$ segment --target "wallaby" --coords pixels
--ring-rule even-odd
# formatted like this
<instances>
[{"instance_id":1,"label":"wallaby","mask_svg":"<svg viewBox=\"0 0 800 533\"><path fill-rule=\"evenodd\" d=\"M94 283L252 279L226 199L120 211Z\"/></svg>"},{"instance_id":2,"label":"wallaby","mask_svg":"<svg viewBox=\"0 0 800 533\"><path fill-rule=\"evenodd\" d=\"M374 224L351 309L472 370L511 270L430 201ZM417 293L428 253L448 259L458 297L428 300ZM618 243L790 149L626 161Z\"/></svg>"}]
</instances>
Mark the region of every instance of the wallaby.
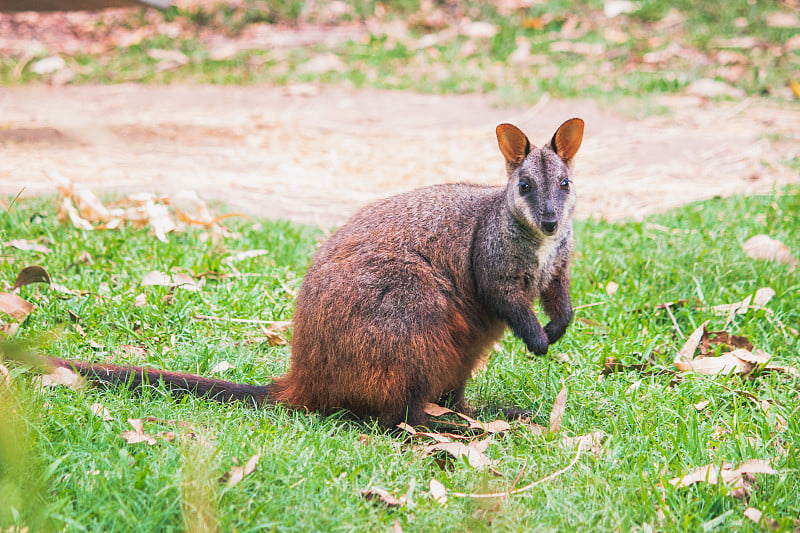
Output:
<instances>
[{"instance_id":1,"label":"wallaby","mask_svg":"<svg viewBox=\"0 0 800 533\"><path fill-rule=\"evenodd\" d=\"M418 189L379 201L360 210L321 246L310 265L296 301L289 373L263 386L244 385L192 375L116 365L104 365L48 358L50 365L72 368L90 379L133 386L162 382L174 390L206 396L220 401L245 400L259 405L279 402L324 413L345 409L361 417L375 416L388 429L404 421L412 425L426 424L425 404L449 398L455 410L465 410L464 391L466 382L482 356L508 326L534 354L541 355L564 334L573 314L569 293L569 264L573 246L572 216L576 200L571 177L572 161L582 142L585 122L575 117L560 125L549 144L536 149L521 130L510 124L500 124L496 130L499 147L505 159L508 181L505 188L456 183ZM542 328L530 305L538 297L551 322Z\"/></svg>"}]
</instances>

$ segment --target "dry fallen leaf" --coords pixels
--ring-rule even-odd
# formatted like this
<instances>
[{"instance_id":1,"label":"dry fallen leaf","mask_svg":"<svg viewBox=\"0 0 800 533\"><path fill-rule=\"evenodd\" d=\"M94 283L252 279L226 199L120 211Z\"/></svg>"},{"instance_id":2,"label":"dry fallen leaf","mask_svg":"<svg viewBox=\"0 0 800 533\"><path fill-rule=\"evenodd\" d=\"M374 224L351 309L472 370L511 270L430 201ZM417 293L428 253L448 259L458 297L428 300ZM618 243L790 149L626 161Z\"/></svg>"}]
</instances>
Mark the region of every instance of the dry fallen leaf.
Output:
<instances>
[{"instance_id":1,"label":"dry fallen leaf","mask_svg":"<svg viewBox=\"0 0 800 533\"><path fill-rule=\"evenodd\" d=\"M210 374L222 373L228 370L237 368L235 366L226 361L221 361L223 362L218 363L212 367L209 371Z\"/></svg>"},{"instance_id":2,"label":"dry fallen leaf","mask_svg":"<svg viewBox=\"0 0 800 533\"><path fill-rule=\"evenodd\" d=\"M237 484L246 476L252 473L256 467L261 453L257 453L249 459L245 465L243 466L234 467L223 475L221 481L227 481L227 487L230 488Z\"/></svg>"},{"instance_id":3,"label":"dry fallen leaf","mask_svg":"<svg viewBox=\"0 0 800 533\"><path fill-rule=\"evenodd\" d=\"M90 222L81 217L74 205L69 197L63 197L58 215L59 220L63 221L69 219L75 228L86 230L92 230L94 229Z\"/></svg>"},{"instance_id":4,"label":"dry fallen leaf","mask_svg":"<svg viewBox=\"0 0 800 533\"><path fill-rule=\"evenodd\" d=\"M468 428L483 431L487 433L498 433L510 430L510 424L503 420L497 420L487 423L480 422L463 413L457 412L447 408L431 403L427 403L423 411L430 416L435 417L440 417L446 415L454 415L468 422Z\"/></svg>"},{"instance_id":5,"label":"dry fallen leaf","mask_svg":"<svg viewBox=\"0 0 800 533\"><path fill-rule=\"evenodd\" d=\"M126 344L120 345L120 352L125 355L133 358L140 359L147 359L149 353L147 348Z\"/></svg>"},{"instance_id":6,"label":"dry fallen leaf","mask_svg":"<svg viewBox=\"0 0 800 533\"><path fill-rule=\"evenodd\" d=\"M176 273L172 275L166 274L159 271L151 271L142 278L141 286L162 286L175 287L192 291L199 291L202 287L190 275L182 273Z\"/></svg>"},{"instance_id":7,"label":"dry fallen leaf","mask_svg":"<svg viewBox=\"0 0 800 533\"><path fill-rule=\"evenodd\" d=\"M711 403L710 400L704 400L697 403L693 406L698 412L703 410Z\"/></svg>"},{"instance_id":8,"label":"dry fallen leaf","mask_svg":"<svg viewBox=\"0 0 800 533\"><path fill-rule=\"evenodd\" d=\"M9 371L1 362L0 364L0 377L2 377L2 380L5 385L8 386L10 385L10 376Z\"/></svg>"},{"instance_id":9,"label":"dry fallen leaf","mask_svg":"<svg viewBox=\"0 0 800 533\"><path fill-rule=\"evenodd\" d=\"M441 442L428 446L426 446L424 450L426 454L432 454L438 452L444 452L456 458L466 456L469 465L477 470L482 470L487 467L491 467L494 463L479 449L489 443L474 446L466 445L461 442Z\"/></svg>"},{"instance_id":10,"label":"dry fallen leaf","mask_svg":"<svg viewBox=\"0 0 800 533\"><path fill-rule=\"evenodd\" d=\"M48 247L37 242L28 240L16 239L3 243L4 246L8 246L24 251L33 251L42 253L47 254L53 251Z\"/></svg>"},{"instance_id":11,"label":"dry fallen leaf","mask_svg":"<svg viewBox=\"0 0 800 533\"><path fill-rule=\"evenodd\" d=\"M38 376L35 381L39 387L46 387L65 386L71 389L79 389L83 384L83 379L76 373L66 368L61 367L57 367L49 373Z\"/></svg>"},{"instance_id":12,"label":"dry fallen leaf","mask_svg":"<svg viewBox=\"0 0 800 533\"><path fill-rule=\"evenodd\" d=\"M144 276L141 283L142 286L171 286L173 282L172 281L172 277L159 271L151 271Z\"/></svg>"},{"instance_id":13,"label":"dry fallen leaf","mask_svg":"<svg viewBox=\"0 0 800 533\"><path fill-rule=\"evenodd\" d=\"M789 249L781 242L772 238L767 235L761 234L750 238L742 246L743 250L747 256L756 259L761 259L771 261L777 261L791 265L794 269L798 264L798 260L794 257Z\"/></svg>"},{"instance_id":14,"label":"dry fallen leaf","mask_svg":"<svg viewBox=\"0 0 800 533\"><path fill-rule=\"evenodd\" d=\"M258 323L268 343L272 346L282 346L287 344L288 342L280 333L287 330L291 325L291 321L276 321L266 326L264 324Z\"/></svg>"},{"instance_id":15,"label":"dry fallen leaf","mask_svg":"<svg viewBox=\"0 0 800 533\"><path fill-rule=\"evenodd\" d=\"M424 412L430 416L439 417L448 414L454 414L454 411L444 407L432 403L428 403L424 408Z\"/></svg>"},{"instance_id":16,"label":"dry fallen leaf","mask_svg":"<svg viewBox=\"0 0 800 533\"><path fill-rule=\"evenodd\" d=\"M572 448L577 445L580 445L582 449L591 450L595 455L599 455L602 450L602 441L605 435L603 431L598 430L588 434L572 437L563 436L561 440L561 445L566 448Z\"/></svg>"},{"instance_id":17,"label":"dry fallen leaf","mask_svg":"<svg viewBox=\"0 0 800 533\"><path fill-rule=\"evenodd\" d=\"M567 397L567 387L563 385L561 390L557 396L550 414L549 425L549 432L552 434L558 433L561 428L563 417L565 412Z\"/></svg>"},{"instance_id":18,"label":"dry fallen leaf","mask_svg":"<svg viewBox=\"0 0 800 533\"><path fill-rule=\"evenodd\" d=\"M607 284L605 288L606 292L609 296L613 296L614 295L618 292L619 286L617 283L612 281Z\"/></svg>"},{"instance_id":19,"label":"dry fallen leaf","mask_svg":"<svg viewBox=\"0 0 800 533\"><path fill-rule=\"evenodd\" d=\"M143 419L128 419L129 424L135 429L131 430L127 430L120 433L120 437L129 444L146 443L151 446L156 443L156 439L151 435L144 433L143 426Z\"/></svg>"},{"instance_id":20,"label":"dry fallen leaf","mask_svg":"<svg viewBox=\"0 0 800 533\"><path fill-rule=\"evenodd\" d=\"M754 364L748 362L741 359L732 353L728 353L717 357L702 357L686 362L676 362L676 367L682 371L692 371L704 375L730 374L741 375L749 374L754 369Z\"/></svg>"},{"instance_id":21,"label":"dry fallen leaf","mask_svg":"<svg viewBox=\"0 0 800 533\"><path fill-rule=\"evenodd\" d=\"M147 304L147 298L145 293L140 293L135 297L134 304L135 307L141 307Z\"/></svg>"},{"instance_id":22,"label":"dry fallen leaf","mask_svg":"<svg viewBox=\"0 0 800 533\"><path fill-rule=\"evenodd\" d=\"M431 479L429 486L431 495L435 501L441 505L445 504L447 501L447 491L442 483L435 479Z\"/></svg>"},{"instance_id":23,"label":"dry fallen leaf","mask_svg":"<svg viewBox=\"0 0 800 533\"><path fill-rule=\"evenodd\" d=\"M695 483L704 482L711 484L724 484L732 488L732 495L740 499L746 496L754 480L754 474L775 474L776 472L767 461L759 460L752 460L742 463L736 470L727 462L720 468L712 464L691 470L688 474L668 480L673 487L687 487Z\"/></svg>"},{"instance_id":24,"label":"dry fallen leaf","mask_svg":"<svg viewBox=\"0 0 800 533\"><path fill-rule=\"evenodd\" d=\"M361 495L368 500L379 501L390 507L399 507L404 505L405 501L402 499L398 499L384 489L377 487L372 487L369 489L365 489L361 490Z\"/></svg>"},{"instance_id":25,"label":"dry fallen leaf","mask_svg":"<svg viewBox=\"0 0 800 533\"><path fill-rule=\"evenodd\" d=\"M37 265L32 265L22 269L18 275L13 286L13 290L15 291L20 287L35 283L43 283L50 284L51 282L50 275L44 267Z\"/></svg>"},{"instance_id":26,"label":"dry fallen leaf","mask_svg":"<svg viewBox=\"0 0 800 533\"><path fill-rule=\"evenodd\" d=\"M726 331L708 331L703 335L701 353L707 353L710 344L722 345L734 348L742 348L748 350L753 350L753 346L747 337L743 336L732 335Z\"/></svg>"},{"instance_id":27,"label":"dry fallen leaf","mask_svg":"<svg viewBox=\"0 0 800 533\"><path fill-rule=\"evenodd\" d=\"M778 522L774 519L768 517L764 517L762 511L752 507L748 507L744 512L745 517L760 525L766 529L771 530L777 530L780 526Z\"/></svg>"},{"instance_id":28,"label":"dry fallen leaf","mask_svg":"<svg viewBox=\"0 0 800 533\"><path fill-rule=\"evenodd\" d=\"M105 408L102 404L98 403L94 403L90 406L92 414L100 418L105 421L110 421L114 420L107 408Z\"/></svg>"},{"instance_id":29,"label":"dry fallen leaf","mask_svg":"<svg viewBox=\"0 0 800 533\"><path fill-rule=\"evenodd\" d=\"M34 308L33 304L23 299L16 294L0 292L0 312L6 313L21 323L32 312Z\"/></svg>"},{"instance_id":30,"label":"dry fallen leaf","mask_svg":"<svg viewBox=\"0 0 800 533\"><path fill-rule=\"evenodd\" d=\"M694 359L694 354L706 330L705 328L708 322L707 320L696 329L685 342L683 346L676 355L674 362L679 369L684 370L680 365L691 361Z\"/></svg>"}]
</instances>

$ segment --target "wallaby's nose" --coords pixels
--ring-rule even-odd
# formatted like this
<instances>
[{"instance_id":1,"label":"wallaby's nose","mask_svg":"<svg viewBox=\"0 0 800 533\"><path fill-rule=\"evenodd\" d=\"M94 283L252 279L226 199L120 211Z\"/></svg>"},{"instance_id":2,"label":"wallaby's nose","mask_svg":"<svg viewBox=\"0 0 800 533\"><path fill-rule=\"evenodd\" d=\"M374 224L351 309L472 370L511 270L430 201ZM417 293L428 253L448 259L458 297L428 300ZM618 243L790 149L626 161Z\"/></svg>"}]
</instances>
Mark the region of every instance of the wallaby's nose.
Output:
<instances>
[{"instance_id":1,"label":"wallaby's nose","mask_svg":"<svg viewBox=\"0 0 800 533\"><path fill-rule=\"evenodd\" d=\"M542 221L541 227L544 233L548 235L554 234L557 226L557 221L555 218L551 219L547 218Z\"/></svg>"}]
</instances>

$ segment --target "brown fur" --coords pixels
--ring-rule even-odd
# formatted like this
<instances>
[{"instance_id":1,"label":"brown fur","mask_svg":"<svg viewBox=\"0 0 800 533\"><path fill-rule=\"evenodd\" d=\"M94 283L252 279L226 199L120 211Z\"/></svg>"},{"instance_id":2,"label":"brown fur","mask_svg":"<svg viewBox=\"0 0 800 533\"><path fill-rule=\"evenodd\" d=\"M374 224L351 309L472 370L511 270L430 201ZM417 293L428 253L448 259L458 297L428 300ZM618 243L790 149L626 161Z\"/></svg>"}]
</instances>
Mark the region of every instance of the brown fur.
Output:
<instances>
[{"instance_id":1,"label":"brown fur","mask_svg":"<svg viewBox=\"0 0 800 533\"><path fill-rule=\"evenodd\" d=\"M162 382L173 390L208 396L219 401L241 400L261 404L278 402L322 412L346 409L359 416L376 416L385 428L405 420L412 424L425 424L424 404L448 397L456 409L464 409L464 387L478 361L508 325L536 355L545 353L548 346L562 336L572 316L568 268L572 247L571 216L575 199L571 187L564 187L571 176L570 166L583 134L583 122L574 118L560 127L549 144L537 150L517 127L506 124L497 127L498 144L506 160L509 182L505 188L463 184L441 185L416 190L366 206L321 246L311 263L296 302L290 372L265 386L243 385L186 374L50 359L55 365L75 368L79 373L104 382L127 383L132 386ZM530 307L533 300L539 297L551 321L543 329Z\"/></svg>"}]
</instances>

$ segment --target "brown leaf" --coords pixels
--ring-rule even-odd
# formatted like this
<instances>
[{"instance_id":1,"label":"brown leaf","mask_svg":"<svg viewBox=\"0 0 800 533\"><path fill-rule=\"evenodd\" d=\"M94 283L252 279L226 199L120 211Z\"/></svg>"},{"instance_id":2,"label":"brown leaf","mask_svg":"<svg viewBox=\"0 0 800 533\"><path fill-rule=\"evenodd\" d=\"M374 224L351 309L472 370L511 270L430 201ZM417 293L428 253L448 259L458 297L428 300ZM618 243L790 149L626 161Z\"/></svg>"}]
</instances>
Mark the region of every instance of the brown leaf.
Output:
<instances>
[{"instance_id":1,"label":"brown leaf","mask_svg":"<svg viewBox=\"0 0 800 533\"><path fill-rule=\"evenodd\" d=\"M435 417L440 417L446 415L454 415L467 422L470 429L480 430L487 433L498 433L510 430L510 424L503 420L497 420L487 423L483 423L474 419L468 415L431 403L427 403L424 408L424 412L430 416Z\"/></svg>"},{"instance_id":2,"label":"brown leaf","mask_svg":"<svg viewBox=\"0 0 800 533\"><path fill-rule=\"evenodd\" d=\"M156 443L156 439L151 435L144 433L142 419L128 419L129 424L135 429L131 430L127 430L120 433L120 437L129 444L145 443L151 446Z\"/></svg>"},{"instance_id":3,"label":"brown leaf","mask_svg":"<svg viewBox=\"0 0 800 533\"><path fill-rule=\"evenodd\" d=\"M705 332L705 328L708 322L707 320L697 328L690 336L676 355L674 362L679 369L684 370L680 365L694 360L694 354Z\"/></svg>"},{"instance_id":4,"label":"brown leaf","mask_svg":"<svg viewBox=\"0 0 800 533\"><path fill-rule=\"evenodd\" d=\"M3 312L11 316L21 322L32 312L34 308L33 304L23 299L16 294L0 292L0 312Z\"/></svg>"},{"instance_id":5,"label":"brown leaf","mask_svg":"<svg viewBox=\"0 0 800 533\"><path fill-rule=\"evenodd\" d=\"M762 511L752 507L748 507L744 512L744 516L768 530L777 530L780 528L780 524L775 519L763 516ZM797 521L795 521L795 531L797 531Z\"/></svg>"},{"instance_id":6,"label":"brown leaf","mask_svg":"<svg viewBox=\"0 0 800 533\"><path fill-rule=\"evenodd\" d=\"M447 491L443 484L434 478L433 480L432 478L429 485L430 489L430 493L434 500L441 505L445 504L447 501Z\"/></svg>"},{"instance_id":7,"label":"brown leaf","mask_svg":"<svg viewBox=\"0 0 800 533\"><path fill-rule=\"evenodd\" d=\"M565 384L557 396L550 414L549 425L549 432L552 434L558 433L561 428L563 417L565 412L567 397L567 389Z\"/></svg>"},{"instance_id":8,"label":"brown leaf","mask_svg":"<svg viewBox=\"0 0 800 533\"><path fill-rule=\"evenodd\" d=\"M61 221L69 219L75 228L86 230L94 230L93 226L86 220L81 217L70 198L64 197L62 200L58 217Z\"/></svg>"},{"instance_id":9,"label":"brown leaf","mask_svg":"<svg viewBox=\"0 0 800 533\"><path fill-rule=\"evenodd\" d=\"M605 435L603 431L598 430L588 434L572 437L563 436L561 440L561 445L566 448L572 448L580 444L583 450L590 450L597 456L602 450L602 441Z\"/></svg>"},{"instance_id":10,"label":"brown leaf","mask_svg":"<svg viewBox=\"0 0 800 533\"><path fill-rule=\"evenodd\" d=\"M6 386L10 386L10 376L9 371L1 362L0 364L0 377L2 377L2 381L4 382Z\"/></svg>"},{"instance_id":11,"label":"brown leaf","mask_svg":"<svg viewBox=\"0 0 800 533\"><path fill-rule=\"evenodd\" d=\"M750 238L742 246L743 250L747 256L756 259L761 259L771 261L777 261L791 265L794 269L798 264L798 260L794 257L789 249L781 242L772 238L767 235L761 234Z\"/></svg>"},{"instance_id":12,"label":"brown leaf","mask_svg":"<svg viewBox=\"0 0 800 533\"><path fill-rule=\"evenodd\" d=\"M141 283L142 286L171 286L173 282L172 281L172 277L159 271L151 271L144 276Z\"/></svg>"},{"instance_id":13,"label":"brown leaf","mask_svg":"<svg viewBox=\"0 0 800 533\"><path fill-rule=\"evenodd\" d=\"M94 403L90 406L92 414L100 418L105 421L110 421L114 420L107 408L105 408L102 404L98 403Z\"/></svg>"},{"instance_id":14,"label":"brown leaf","mask_svg":"<svg viewBox=\"0 0 800 533\"><path fill-rule=\"evenodd\" d=\"M120 350L122 354L138 359L145 359L148 357L149 353L147 349L143 347L126 344L120 346Z\"/></svg>"},{"instance_id":15,"label":"brown leaf","mask_svg":"<svg viewBox=\"0 0 800 533\"><path fill-rule=\"evenodd\" d=\"M757 364L767 364L770 360L772 356L760 349L757 349L751 352L752 351L742 348L740 348L728 353L748 363Z\"/></svg>"},{"instance_id":16,"label":"brown leaf","mask_svg":"<svg viewBox=\"0 0 800 533\"><path fill-rule=\"evenodd\" d=\"M544 426L540 425L541 424L532 423L531 425L530 423L531 433L535 436L543 436L547 433L548 429Z\"/></svg>"},{"instance_id":17,"label":"brown leaf","mask_svg":"<svg viewBox=\"0 0 800 533\"><path fill-rule=\"evenodd\" d=\"M702 342L703 346L703 351L707 353L708 351L709 344L723 345L734 348L742 348L748 350L753 350L753 346L747 337L733 335L725 331L707 331L703 336Z\"/></svg>"},{"instance_id":18,"label":"brown leaf","mask_svg":"<svg viewBox=\"0 0 800 533\"><path fill-rule=\"evenodd\" d=\"M244 466L234 467L223 475L221 481L223 482L227 480L227 487L230 488L237 484L246 476L252 473L256 467L261 454L259 453L251 457Z\"/></svg>"},{"instance_id":19,"label":"brown leaf","mask_svg":"<svg viewBox=\"0 0 800 533\"><path fill-rule=\"evenodd\" d=\"M675 487L687 487L693 484L701 482L712 484L725 484L733 489L731 494L735 497L742 498L747 494L754 479L754 474L777 474L768 462L761 460L751 460L743 463L735 470L730 463L724 463L720 469L715 465L707 465L692 470L687 474L681 477L677 477L669 480L670 484Z\"/></svg>"},{"instance_id":20,"label":"brown leaf","mask_svg":"<svg viewBox=\"0 0 800 533\"><path fill-rule=\"evenodd\" d=\"M71 389L79 389L83 384L83 379L77 374L67 368L59 367L55 367L50 373L39 376L35 379L39 387L46 387L65 386Z\"/></svg>"},{"instance_id":21,"label":"brown leaf","mask_svg":"<svg viewBox=\"0 0 800 533\"><path fill-rule=\"evenodd\" d=\"M218 363L212 367L209 371L210 374L222 373L228 370L237 368L235 366L226 361L221 361L223 362Z\"/></svg>"},{"instance_id":22,"label":"brown leaf","mask_svg":"<svg viewBox=\"0 0 800 533\"><path fill-rule=\"evenodd\" d=\"M50 253L52 250L48 247L37 242L33 241L20 239L16 239L4 243L3 242L4 246L8 246L24 251L33 251L46 254Z\"/></svg>"},{"instance_id":23,"label":"brown leaf","mask_svg":"<svg viewBox=\"0 0 800 533\"><path fill-rule=\"evenodd\" d=\"M786 366L767 364L763 370L789 374L795 378L800 378L800 370L790 366Z\"/></svg>"},{"instance_id":24,"label":"brown leaf","mask_svg":"<svg viewBox=\"0 0 800 533\"><path fill-rule=\"evenodd\" d=\"M741 301L730 304L725 304L713 306L711 310L718 314L727 314L726 325L731 322L736 314L744 314L751 308L763 308L775 294L774 290L768 287L758 288L754 295L748 296Z\"/></svg>"},{"instance_id":25,"label":"brown leaf","mask_svg":"<svg viewBox=\"0 0 800 533\"><path fill-rule=\"evenodd\" d=\"M710 400L704 400L697 403L693 406L698 412L703 410L711 403Z\"/></svg>"},{"instance_id":26,"label":"brown leaf","mask_svg":"<svg viewBox=\"0 0 800 533\"><path fill-rule=\"evenodd\" d=\"M276 321L266 326L260 323L259 325L268 343L272 346L282 346L287 344L287 341L280 333L287 330L291 325L291 321Z\"/></svg>"},{"instance_id":27,"label":"brown leaf","mask_svg":"<svg viewBox=\"0 0 800 533\"><path fill-rule=\"evenodd\" d=\"M609 296L613 296L617 293L619 289L619 285L615 282L612 281L607 284L605 288L606 292Z\"/></svg>"},{"instance_id":28,"label":"brown leaf","mask_svg":"<svg viewBox=\"0 0 800 533\"><path fill-rule=\"evenodd\" d=\"M477 470L482 470L487 467L491 467L494 463L480 451L473 447L464 444L460 442L441 442L425 447L425 454L432 454L438 452L444 452L456 458L467 456L468 464Z\"/></svg>"},{"instance_id":29,"label":"brown leaf","mask_svg":"<svg viewBox=\"0 0 800 533\"><path fill-rule=\"evenodd\" d=\"M439 417L448 414L454 414L454 411L436 404L431 403L427 403L424 408L424 412L430 416Z\"/></svg>"},{"instance_id":30,"label":"brown leaf","mask_svg":"<svg viewBox=\"0 0 800 533\"><path fill-rule=\"evenodd\" d=\"M800 27L800 20L796 14L783 11L773 11L775 12L768 13L766 17L767 26L779 28L795 28Z\"/></svg>"},{"instance_id":31,"label":"brown leaf","mask_svg":"<svg viewBox=\"0 0 800 533\"><path fill-rule=\"evenodd\" d=\"M753 371L754 365L741 359L729 352L718 357L702 357L686 362L676 362L676 367L682 371L691 371L706 375L728 374L745 375Z\"/></svg>"},{"instance_id":32,"label":"brown leaf","mask_svg":"<svg viewBox=\"0 0 800 533\"><path fill-rule=\"evenodd\" d=\"M163 204L157 204L152 201L147 201L143 207L149 224L153 230L157 239L164 243L168 242L166 234L177 228L170 214L167 206Z\"/></svg>"},{"instance_id":33,"label":"brown leaf","mask_svg":"<svg viewBox=\"0 0 800 533\"><path fill-rule=\"evenodd\" d=\"M378 501L390 507L399 507L404 505L406 502L402 499L398 499L384 489L377 487L372 487L369 489L365 489L361 490L361 495L366 499L374 501Z\"/></svg>"},{"instance_id":34,"label":"brown leaf","mask_svg":"<svg viewBox=\"0 0 800 533\"><path fill-rule=\"evenodd\" d=\"M191 291L199 291L201 287L192 277L187 274L181 273L176 273L172 275L172 285L178 288Z\"/></svg>"},{"instance_id":35,"label":"brown leaf","mask_svg":"<svg viewBox=\"0 0 800 533\"><path fill-rule=\"evenodd\" d=\"M44 267L37 265L34 265L23 268L19 273L13 286L13 291L25 285L36 283L44 283L48 284L51 282L50 275Z\"/></svg>"}]
</instances>

